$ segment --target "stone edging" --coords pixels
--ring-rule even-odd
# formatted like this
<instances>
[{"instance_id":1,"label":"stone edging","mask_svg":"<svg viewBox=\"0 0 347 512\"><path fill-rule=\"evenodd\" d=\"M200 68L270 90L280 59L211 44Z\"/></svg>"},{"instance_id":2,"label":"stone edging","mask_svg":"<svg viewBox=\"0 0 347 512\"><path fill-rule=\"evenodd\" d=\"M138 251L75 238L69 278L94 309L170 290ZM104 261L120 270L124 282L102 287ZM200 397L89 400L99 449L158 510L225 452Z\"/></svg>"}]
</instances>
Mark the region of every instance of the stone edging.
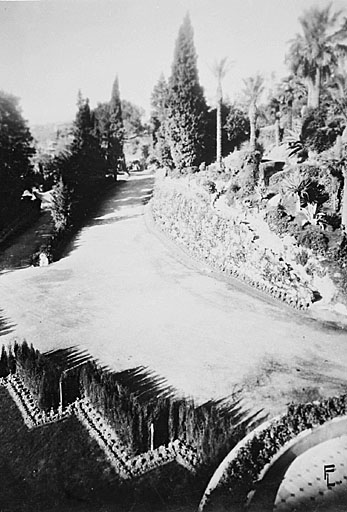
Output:
<instances>
[{"instance_id":1,"label":"stone edging","mask_svg":"<svg viewBox=\"0 0 347 512\"><path fill-rule=\"evenodd\" d=\"M23 382L21 378L13 373L6 378L0 378L0 384L6 388L17 406L23 418L25 425L30 429L46 425L66 419L74 414L86 429L90 437L96 441L105 454L106 458L122 479L132 479L171 462L175 461L191 472L195 471L200 462L197 453L190 447L178 439L170 442L168 446L160 446L155 449L135 456L131 456L120 440L115 431L92 405L88 398L78 399L62 411L46 413L39 408L35 399Z\"/></svg>"},{"instance_id":2,"label":"stone edging","mask_svg":"<svg viewBox=\"0 0 347 512\"><path fill-rule=\"evenodd\" d=\"M16 404L23 418L25 424L30 429L59 421L71 416L73 412L73 406L72 404L62 411L55 412L52 410L48 413L40 409L30 391L24 384L20 378L14 374L10 374L7 378L2 378L0 384L5 387Z\"/></svg>"},{"instance_id":3,"label":"stone edging","mask_svg":"<svg viewBox=\"0 0 347 512\"><path fill-rule=\"evenodd\" d=\"M135 478L175 460L178 463L190 471L194 472L199 462L198 456L193 449L189 447L179 440L171 441L168 446L160 446L153 450L131 457L122 443L112 428L92 405L89 399L86 398L76 401L75 411L78 418L88 431L91 437L95 439L106 454L107 458L120 476L124 479Z\"/></svg>"},{"instance_id":4,"label":"stone edging","mask_svg":"<svg viewBox=\"0 0 347 512\"><path fill-rule=\"evenodd\" d=\"M266 512L272 512L273 508L273 504L280 484L285 473L293 460L302 453L321 442L338 437L347 432L347 415L342 415L327 420L323 423L310 428L306 428L284 443L264 466L259 473L256 481L245 499L244 506L253 506L252 511L263 510ZM200 502L198 511L201 512L208 506L211 495L216 489L227 477L226 473L229 466L238 456L243 451L248 449L248 444L258 435L263 433L270 427L285 418L287 414L283 414L263 423L256 428L241 440L228 454L215 471L207 486ZM266 504L267 508L263 509Z\"/></svg>"},{"instance_id":5,"label":"stone edging","mask_svg":"<svg viewBox=\"0 0 347 512\"><path fill-rule=\"evenodd\" d=\"M304 430L294 438L281 447L271 461L263 469L256 484L255 489L249 497L250 511L256 512L260 509L265 512L272 512L277 493L285 474L290 466L296 458L311 448L323 442L345 435L347 431L347 416L342 416L331 419L319 426Z\"/></svg>"},{"instance_id":6,"label":"stone edging","mask_svg":"<svg viewBox=\"0 0 347 512\"><path fill-rule=\"evenodd\" d=\"M259 434L268 428L274 421L278 420L283 416L277 416L264 422L249 433L242 439L238 442L234 448L230 451L217 468L211 478L205 490L202 498L199 505L198 511L202 512L209 499L209 497L223 479L225 471L229 465L237 456L240 450L244 448L248 442L252 440L255 436Z\"/></svg>"}]
</instances>

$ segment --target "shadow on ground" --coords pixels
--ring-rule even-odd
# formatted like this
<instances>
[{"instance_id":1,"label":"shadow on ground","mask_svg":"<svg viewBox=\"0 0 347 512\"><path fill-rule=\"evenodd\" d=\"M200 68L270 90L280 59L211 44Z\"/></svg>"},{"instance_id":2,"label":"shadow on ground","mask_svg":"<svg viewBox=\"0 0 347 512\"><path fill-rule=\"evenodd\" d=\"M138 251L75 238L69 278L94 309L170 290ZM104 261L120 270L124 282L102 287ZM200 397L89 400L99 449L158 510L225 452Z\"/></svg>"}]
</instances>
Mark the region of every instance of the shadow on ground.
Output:
<instances>
[{"instance_id":1,"label":"shadow on ground","mask_svg":"<svg viewBox=\"0 0 347 512\"><path fill-rule=\"evenodd\" d=\"M6 335L10 333L14 330L15 326L9 319L4 316L2 310L0 310L0 336Z\"/></svg>"},{"instance_id":2,"label":"shadow on ground","mask_svg":"<svg viewBox=\"0 0 347 512\"><path fill-rule=\"evenodd\" d=\"M0 273L6 271L11 271L31 266L33 263L33 255L39 251L41 246L45 246L47 240L51 235L53 228L53 222L50 212L44 211L32 225L17 236L13 238L1 245L0 254Z\"/></svg>"},{"instance_id":3,"label":"shadow on ground","mask_svg":"<svg viewBox=\"0 0 347 512\"><path fill-rule=\"evenodd\" d=\"M152 191L154 183L154 177L151 175L146 175L139 173L132 173L133 179L127 181L120 178L115 185L110 188L103 196L101 202L92 210L85 215L83 220L83 224L77 232L73 233L70 240L59 253L57 259L62 259L69 256L75 250L80 246L81 235L83 230L90 227L113 224L117 222L124 222L141 216L142 214L135 210L135 207L142 206L148 203L152 196ZM129 213L129 211L122 213L124 207L129 208L134 207L134 213Z\"/></svg>"}]
</instances>

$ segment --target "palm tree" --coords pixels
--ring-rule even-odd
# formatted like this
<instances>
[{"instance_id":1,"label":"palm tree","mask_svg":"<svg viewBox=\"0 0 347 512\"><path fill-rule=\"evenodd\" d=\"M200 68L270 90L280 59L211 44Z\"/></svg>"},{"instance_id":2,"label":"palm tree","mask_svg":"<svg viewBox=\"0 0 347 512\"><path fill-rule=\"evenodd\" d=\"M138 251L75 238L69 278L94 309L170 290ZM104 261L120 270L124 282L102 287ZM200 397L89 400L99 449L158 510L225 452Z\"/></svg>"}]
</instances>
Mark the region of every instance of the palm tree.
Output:
<instances>
[{"instance_id":1,"label":"palm tree","mask_svg":"<svg viewBox=\"0 0 347 512\"><path fill-rule=\"evenodd\" d=\"M261 75L257 74L244 80L244 93L248 107L248 113L250 124L250 146L251 150L254 150L256 146L256 122L258 113L257 102L264 88L263 86L264 80Z\"/></svg>"},{"instance_id":2,"label":"palm tree","mask_svg":"<svg viewBox=\"0 0 347 512\"><path fill-rule=\"evenodd\" d=\"M337 151L337 157L342 164L341 168L343 179L343 188L341 210L341 223L345 230L347 230L347 163L346 159L347 155L347 72L344 70L335 75L328 87L331 97L333 101L331 107L334 118L342 121L345 126L342 136L339 136L339 144L336 145ZM335 176L334 180L338 180Z\"/></svg>"},{"instance_id":3,"label":"palm tree","mask_svg":"<svg viewBox=\"0 0 347 512\"><path fill-rule=\"evenodd\" d=\"M347 72L341 72L334 75L331 82L328 85L328 90L330 94L332 101L331 107L334 118L340 120L345 126L345 133L343 137L347 143Z\"/></svg>"},{"instance_id":4,"label":"palm tree","mask_svg":"<svg viewBox=\"0 0 347 512\"><path fill-rule=\"evenodd\" d=\"M222 93L222 81L225 76L227 72L227 65L226 67L227 57L215 62L213 68L213 72L217 80L217 115L216 124L217 128L216 137L216 161L220 166L222 157L222 121L221 116L223 96Z\"/></svg>"},{"instance_id":5,"label":"palm tree","mask_svg":"<svg viewBox=\"0 0 347 512\"><path fill-rule=\"evenodd\" d=\"M303 34L297 34L296 38L292 41L287 59L293 72L304 80L308 91L308 108L318 108L319 106L322 81L330 75L332 70L336 68L340 56L347 54L347 45L342 43L346 42L347 34L347 17L340 27L336 28L341 11L331 13L331 3L326 8L320 9L317 7L310 7L299 20L302 28Z\"/></svg>"}]
</instances>

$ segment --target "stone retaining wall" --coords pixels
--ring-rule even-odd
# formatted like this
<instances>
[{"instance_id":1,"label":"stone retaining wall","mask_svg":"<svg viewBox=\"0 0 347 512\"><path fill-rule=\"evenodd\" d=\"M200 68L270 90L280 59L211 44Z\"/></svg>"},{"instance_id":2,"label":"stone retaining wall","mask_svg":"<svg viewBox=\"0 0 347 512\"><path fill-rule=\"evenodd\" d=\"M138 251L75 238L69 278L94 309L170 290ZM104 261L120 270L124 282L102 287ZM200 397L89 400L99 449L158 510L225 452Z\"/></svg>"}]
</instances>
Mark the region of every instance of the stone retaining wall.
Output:
<instances>
[{"instance_id":1,"label":"stone retaining wall","mask_svg":"<svg viewBox=\"0 0 347 512\"><path fill-rule=\"evenodd\" d=\"M152 214L158 226L170 237L187 249L195 257L206 262L215 269L240 279L254 287L264 291L298 309L307 309L315 301L317 296L324 296L325 280L321 279L322 286L317 288L317 276L324 277L324 270L311 251L307 249L308 259L305 267L297 262L297 256L302 249L298 247L292 237L281 238L272 232L260 213L243 205L236 205L232 208L225 206L222 198L217 201L191 178L182 178L178 179L164 178L157 181L151 203Z\"/></svg>"}]
</instances>

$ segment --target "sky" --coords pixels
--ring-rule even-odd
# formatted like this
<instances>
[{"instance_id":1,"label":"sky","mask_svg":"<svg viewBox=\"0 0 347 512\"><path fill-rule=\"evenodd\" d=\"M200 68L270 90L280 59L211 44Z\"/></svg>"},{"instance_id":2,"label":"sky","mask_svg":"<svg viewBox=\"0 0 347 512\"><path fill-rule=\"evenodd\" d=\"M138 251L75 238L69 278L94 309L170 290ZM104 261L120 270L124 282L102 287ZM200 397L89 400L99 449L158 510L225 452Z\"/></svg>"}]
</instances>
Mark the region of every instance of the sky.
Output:
<instances>
[{"instance_id":1,"label":"sky","mask_svg":"<svg viewBox=\"0 0 347 512\"><path fill-rule=\"evenodd\" d=\"M198 58L199 77L209 104L214 102L216 84L212 70L214 62L226 57L229 64L223 87L224 96L233 101L242 91L243 79L258 73L265 74L268 86L288 73L285 58L289 42L300 29L298 19L310 5L327 6L326 0L72 0L0 1L0 89L19 97L23 115L30 125L52 122L67 122L75 118L78 89L89 99L92 107L110 99L114 78L118 74L121 98L126 99L145 109L146 115L150 115L150 95L161 74L170 76L176 38L185 14L189 12L194 31L194 40ZM333 11L347 6L344 0L334 0Z\"/></svg>"}]
</instances>

